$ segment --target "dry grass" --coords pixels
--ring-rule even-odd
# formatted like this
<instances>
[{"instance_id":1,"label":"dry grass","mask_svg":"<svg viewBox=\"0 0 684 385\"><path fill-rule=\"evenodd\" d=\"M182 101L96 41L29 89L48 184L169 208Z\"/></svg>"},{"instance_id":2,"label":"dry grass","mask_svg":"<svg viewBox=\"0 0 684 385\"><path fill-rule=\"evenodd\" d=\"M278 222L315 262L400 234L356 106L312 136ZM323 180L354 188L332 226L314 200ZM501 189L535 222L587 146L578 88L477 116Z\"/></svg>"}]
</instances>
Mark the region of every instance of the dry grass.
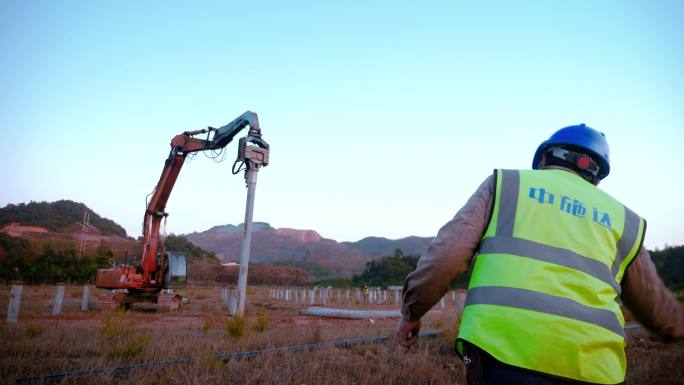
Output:
<instances>
[{"instance_id":1,"label":"dry grass","mask_svg":"<svg viewBox=\"0 0 684 385\"><path fill-rule=\"evenodd\" d=\"M269 299L267 288L252 287L244 318L239 320L228 316L224 305L220 303L220 287L201 287L182 290L191 301L178 312L162 314L146 311L102 313L94 310L84 314L79 312L80 297L77 288L70 288L64 315L57 317L49 316L54 287L25 287L20 322L16 325L0 324L0 379L11 384L19 377L184 357L200 357L195 364L146 369L122 374L109 374L68 379L64 383L89 384L213 384L217 383L280 384L465 384L463 366L452 350L457 318L454 312L433 311L427 315L424 324L426 329L436 327L446 330L445 337L423 339L415 349L406 354L392 342L344 348L328 348L314 351L268 354L251 359L234 360L226 363L213 361L212 354L235 352L339 339L393 334L396 324L395 320L333 320L298 316L298 306ZM629 338L629 384L659 384L682 383L684 376L684 343L666 344L653 340L641 330ZM8 286L0 289L0 316L6 317ZM350 302L344 307L361 307ZM372 305L378 308L390 308L394 306Z\"/></svg>"}]
</instances>

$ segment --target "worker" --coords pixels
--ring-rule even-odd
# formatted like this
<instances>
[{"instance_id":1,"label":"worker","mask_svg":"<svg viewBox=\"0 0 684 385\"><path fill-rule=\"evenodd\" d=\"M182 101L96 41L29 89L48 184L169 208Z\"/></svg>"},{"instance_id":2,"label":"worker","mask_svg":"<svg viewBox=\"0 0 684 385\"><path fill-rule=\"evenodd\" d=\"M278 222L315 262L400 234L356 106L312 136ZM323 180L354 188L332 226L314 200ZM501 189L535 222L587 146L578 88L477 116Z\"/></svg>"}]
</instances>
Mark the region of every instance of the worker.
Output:
<instances>
[{"instance_id":1,"label":"worker","mask_svg":"<svg viewBox=\"0 0 684 385\"><path fill-rule=\"evenodd\" d=\"M415 343L421 326L420 319L446 293L451 282L473 266L455 348L466 364L468 384L548 384L585 383L615 384L624 382L626 371L624 320L618 297L642 325L665 338L684 338L684 310L659 277L648 252L642 245L646 229L646 221L596 186L610 173L609 149L604 135L583 124L560 129L539 146L534 156L531 170L497 170L485 180L454 218L443 226L405 282L401 319L397 326L397 342L408 349Z\"/></svg>"}]
</instances>

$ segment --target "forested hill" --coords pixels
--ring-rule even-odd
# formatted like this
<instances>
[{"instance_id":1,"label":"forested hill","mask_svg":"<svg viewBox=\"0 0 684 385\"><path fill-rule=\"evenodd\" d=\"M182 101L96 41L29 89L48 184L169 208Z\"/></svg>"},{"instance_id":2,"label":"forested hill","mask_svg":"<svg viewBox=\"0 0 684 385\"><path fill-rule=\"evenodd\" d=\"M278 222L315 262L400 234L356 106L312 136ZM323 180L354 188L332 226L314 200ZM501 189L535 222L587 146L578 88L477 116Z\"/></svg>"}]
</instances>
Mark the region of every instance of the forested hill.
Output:
<instances>
[{"instance_id":1,"label":"forested hill","mask_svg":"<svg viewBox=\"0 0 684 385\"><path fill-rule=\"evenodd\" d=\"M202 261L214 264L219 264L220 262L215 253L202 249L204 248L199 247L188 241L185 237L171 234L165 240L165 244L166 250L171 251L182 252L186 257L188 262L197 262Z\"/></svg>"},{"instance_id":2,"label":"forested hill","mask_svg":"<svg viewBox=\"0 0 684 385\"><path fill-rule=\"evenodd\" d=\"M84 212L89 212L89 223L96 228L104 235L114 235L122 237L127 237L125 229L112 220L102 217L86 206L85 204L68 200L61 200L54 202L35 202L15 204L9 204L3 208L0 208L0 228L12 222L17 222L29 226L39 226L44 227L51 231L58 232L62 232L66 227L75 223L83 221Z\"/></svg>"}]
</instances>

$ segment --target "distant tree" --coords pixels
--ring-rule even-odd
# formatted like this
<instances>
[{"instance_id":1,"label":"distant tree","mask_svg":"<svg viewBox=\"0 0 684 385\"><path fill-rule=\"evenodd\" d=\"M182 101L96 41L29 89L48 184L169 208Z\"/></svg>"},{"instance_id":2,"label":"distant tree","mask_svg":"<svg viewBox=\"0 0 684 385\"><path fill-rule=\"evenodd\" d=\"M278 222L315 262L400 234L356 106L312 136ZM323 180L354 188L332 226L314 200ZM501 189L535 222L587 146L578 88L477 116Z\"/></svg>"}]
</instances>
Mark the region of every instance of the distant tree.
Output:
<instances>
[{"instance_id":1,"label":"distant tree","mask_svg":"<svg viewBox=\"0 0 684 385\"><path fill-rule=\"evenodd\" d=\"M357 286L365 285L370 286L384 286L401 285L405 282L406 276L415 270L420 256L405 256L401 248L396 248L393 256L386 256L379 259L373 260L367 263L363 272L359 275L355 275L352 279L352 285ZM452 282L450 288L466 288L471 274L467 272Z\"/></svg>"},{"instance_id":2,"label":"distant tree","mask_svg":"<svg viewBox=\"0 0 684 385\"><path fill-rule=\"evenodd\" d=\"M0 232L0 281L9 282L19 280L25 281L29 278L32 265L35 261L38 255L33 251L29 241L19 238L12 237Z\"/></svg>"},{"instance_id":3,"label":"distant tree","mask_svg":"<svg viewBox=\"0 0 684 385\"><path fill-rule=\"evenodd\" d=\"M0 250L2 250L0 261L0 280L6 282L21 280L29 284L66 282L75 283L94 282L96 270L108 266L108 260L113 256L112 252L105 243L101 243L97 250L92 253L81 256L73 247L65 250L56 250L51 243L44 246L42 253L36 254L33 250L29 241L0 234Z\"/></svg>"},{"instance_id":4,"label":"distant tree","mask_svg":"<svg viewBox=\"0 0 684 385\"><path fill-rule=\"evenodd\" d=\"M204 261L217 264L221 262L220 261L214 252L207 251L193 244L184 237L175 235L171 235L167 236L164 243L167 250L180 252L184 253L188 261L188 262L197 261Z\"/></svg>"},{"instance_id":5,"label":"distant tree","mask_svg":"<svg viewBox=\"0 0 684 385\"><path fill-rule=\"evenodd\" d=\"M661 250L650 251L651 257L661 278L667 286L674 290L680 290L684 289L684 245L680 246L666 246Z\"/></svg>"},{"instance_id":6,"label":"distant tree","mask_svg":"<svg viewBox=\"0 0 684 385\"><path fill-rule=\"evenodd\" d=\"M417 256L404 256L402 250L397 248L394 256L388 256L378 259L370 261L366 264L364 271L359 275L355 275L352 279L352 283L356 286L366 285L371 286L378 286L401 285L409 273L415 270L419 257Z\"/></svg>"}]
</instances>

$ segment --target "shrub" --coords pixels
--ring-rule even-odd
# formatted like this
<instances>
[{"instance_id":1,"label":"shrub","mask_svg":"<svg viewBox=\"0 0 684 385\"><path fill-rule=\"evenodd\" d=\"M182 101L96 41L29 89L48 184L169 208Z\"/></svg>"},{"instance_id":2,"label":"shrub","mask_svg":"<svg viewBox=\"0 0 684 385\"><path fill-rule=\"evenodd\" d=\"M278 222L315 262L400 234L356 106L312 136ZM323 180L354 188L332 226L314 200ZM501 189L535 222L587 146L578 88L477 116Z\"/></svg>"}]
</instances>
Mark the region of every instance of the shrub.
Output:
<instances>
[{"instance_id":1,"label":"shrub","mask_svg":"<svg viewBox=\"0 0 684 385\"><path fill-rule=\"evenodd\" d=\"M322 341L321 331L319 326L317 326L313 329L312 338L312 343L317 343Z\"/></svg>"},{"instance_id":2,"label":"shrub","mask_svg":"<svg viewBox=\"0 0 684 385\"><path fill-rule=\"evenodd\" d=\"M146 334L140 334L129 337L120 339L114 346L112 352L115 357L123 359L129 360L137 356L148 344L150 340L150 336Z\"/></svg>"},{"instance_id":3,"label":"shrub","mask_svg":"<svg viewBox=\"0 0 684 385\"><path fill-rule=\"evenodd\" d=\"M243 337L245 334L245 320L241 317L233 317L225 324L225 329L231 337L238 339Z\"/></svg>"},{"instance_id":4,"label":"shrub","mask_svg":"<svg viewBox=\"0 0 684 385\"><path fill-rule=\"evenodd\" d=\"M256 318L255 322L252 326L252 330L258 332L263 332L267 329L268 325L268 320L264 314L263 313L259 313Z\"/></svg>"},{"instance_id":5,"label":"shrub","mask_svg":"<svg viewBox=\"0 0 684 385\"><path fill-rule=\"evenodd\" d=\"M126 318L126 314L125 310L118 310L113 312L109 311L105 311L103 316L103 320L100 328L100 332L104 338L113 338L123 336L127 334L127 329L125 323Z\"/></svg>"},{"instance_id":6,"label":"shrub","mask_svg":"<svg viewBox=\"0 0 684 385\"><path fill-rule=\"evenodd\" d=\"M43 333L44 330L42 326L34 324L30 324L25 328L24 333L27 337L32 338L39 336Z\"/></svg>"}]
</instances>

